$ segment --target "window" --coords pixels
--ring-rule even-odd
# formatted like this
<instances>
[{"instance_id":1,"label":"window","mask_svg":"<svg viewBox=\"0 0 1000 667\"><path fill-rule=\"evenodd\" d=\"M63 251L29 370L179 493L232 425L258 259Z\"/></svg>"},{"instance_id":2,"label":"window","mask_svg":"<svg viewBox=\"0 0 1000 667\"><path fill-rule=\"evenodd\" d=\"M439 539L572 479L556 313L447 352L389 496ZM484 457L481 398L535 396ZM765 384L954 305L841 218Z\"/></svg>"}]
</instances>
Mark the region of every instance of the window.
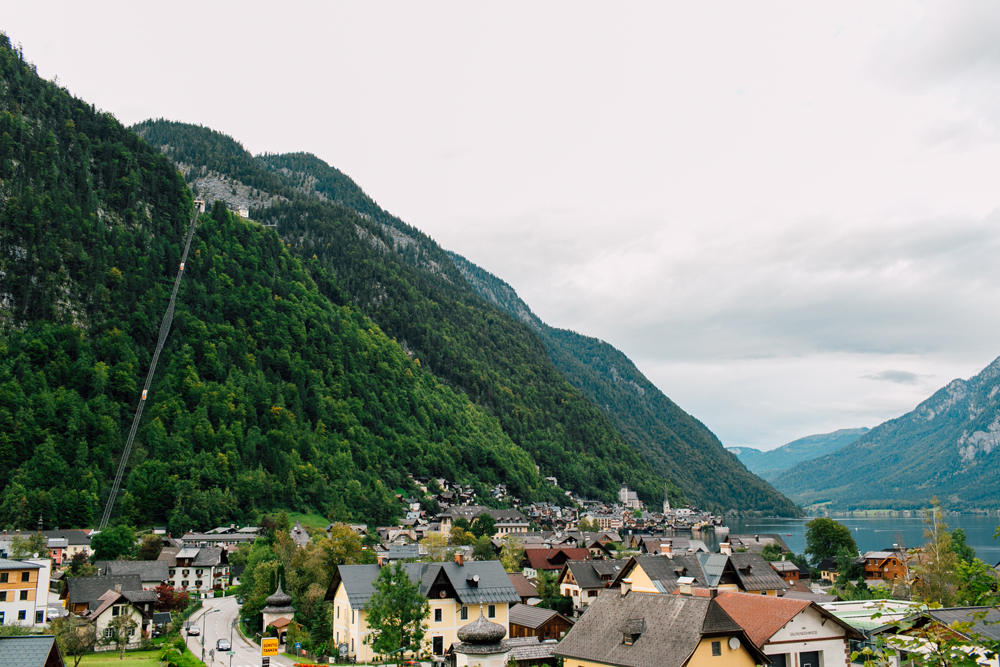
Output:
<instances>
[{"instance_id":1,"label":"window","mask_svg":"<svg viewBox=\"0 0 1000 667\"><path fill-rule=\"evenodd\" d=\"M40 624L44 623L45 619L44 618L44 612L40 610L38 610L35 614L35 622L36 624Z\"/></svg>"},{"instance_id":2,"label":"window","mask_svg":"<svg viewBox=\"0 0 1000 667\"><path fill-rule=\"evenodd\" d=\"M721 642L717 641L714 641L711 643L712 653L713 656L721 656Z\"/></svg>"},{"instance_id":3,"label":"window","mask_svg":"<svg viewBox=\"0 0 1000 667\"><path fill-rule=\"evenodd\" d=\"M19 621L26 620L26 610L19 610L18 613L18 619Z\"/></svg>"},{"instance_id":4,"label":"window","mask_svg":"<svg viewBox=\"0 0 1000 667\"><path fill-rule=\"evenodd\" d=\"M432 651L434 655L443 655L444 652L443 647L443 637L439 636L434 636L432 644Z\"/></svg>"},{"instance_id":5,"label":"window","mask_svg":"<svg viewBox=\"0 0 1000 667\"><path fill-rule=\"evenodd\" d=\"M340 609L339 605L337 606L336 607L336 618L339 619L340 617Z\"/></svg>"},{"instance_id":6,"label":"window","mask_svg":"<svg viewBox=\"0 0 1000 667\"><path fill-rule=\"evenodd\" d=\"M354 639L352 636L350 644L350 649L352 653L353 653L355 649L354 646Z\"/></svg>"},{"instance_id":7,"label":"window","mask_svg":"<svg viewBox=\"0 0 1000 667\"><path fill-rule=\"evenodd\" d=\"M496 606L494 605L488 605L488 618L495 618L496 616Z\"/></svg>"},{"instance_id":8,"label":"window","mask_svg":"<svg viewBox=\"0 0 1000 667\"><path fill-rule=\"evenodd\" d=\"M2 602L6 601L7 597L7 592L5 591L0 591L0 602Z\"/></svg>"},{"instance_id":9,"label":"window","mask_svg":"<svg viewBox=\"0 0 1000 667\"><path fill-rule=\"evenodd\" d=\"M460 611L460 620L468 620L468 608L469 607L463 606Z\"/></svg>"},{"instance_id":10,"label":"window","mask_svg":"<svg viewBox=\"0 0 1000 667\"><path fill-rule=\"evenodd\" d=\"M590 590L592 591L588 591L588 597L597 597L598 595L598 591L594 590Z\"/></svg>"},{"instance_id":11,"label":"window","mask_svg":"<svg viewBox=\"0 0 1000 667\"><path fill-rule=\"evenodd\" d=\"M115 617L119 615L120 611L120 607L116 605L112 607L112 616Z\"/></svg>"},{"instance_id":12,"label":"window","mask_svg":"<svg viewBox=\"0 0 1000 667\"><path fill-rule=\"evenodd\" d=\"M439 608L434 609L434 622L439 623L443 621L443 610Z\"/></svg>"},{"instance_id":13,"label":"window","mask_svg":"<svg viewBox=\"0 0 1000 667\"><path fill-rule=\"evenodd\" d=\"M115 637L114 636L115 632L113 628L107 627L109 628L105 628L104 633L104 637L108 639Z\"/></svg>"},{"instance_id":14,"label":"window","mask_svg":"<svg viewBox=\"0 0 1000 667\"><path fill-rule=\"evenodd\" d=\"M27 590L21 590L20 593L19 600L24 601L28 600L28 595L29 591Z\"/></svg>"},{"instance_id":15,"label":"window","mask_svg":"<svg viewBox=\"0 0 1000 667\"><path fill-rule=\"evenodd\" d=\"M181 582L181 586L186 588L189 584L189 582L188 580L184 580L182 581Z\"/></svg>"},{"instance_id":16,"label":"window","mask_svg":"<svg viewBox=\"0 0 1000 667\"><path fill-rule=\"evenodd\" d=\"M7 583L8 579L9 573L3 572L4 573L0 573L0 583Z\"/></svg>"},{"instance_id":17,"label":"window","mask_svg":"<svg viewBox=\"0 0 1000 667\"><path fill-rule=\"evenodd\" d=\"M353 608L351 611L351 622L352 624L355 623L355 611ZM353 643L353 638L352 641Z\"/></svg>"},{"instance_id":18,"label":"window","mask_svg":"<svg viewBox=\"0 0 1000 667\"><path fill-rule=\"evenodd\" d=\"M2 625L4 620L4 612L2 611L0 611L0 625Z\"/></svg>"},{"instance_id":19,"label":"window","mask_svg":"<svg viewBox=\"0 0 1000 667\"><path fill-rule=\"evenodd\" d=\"M30 572L22 572L21 575L21 582L29 582L30 580Z\"/></svg>"}]
</instances>

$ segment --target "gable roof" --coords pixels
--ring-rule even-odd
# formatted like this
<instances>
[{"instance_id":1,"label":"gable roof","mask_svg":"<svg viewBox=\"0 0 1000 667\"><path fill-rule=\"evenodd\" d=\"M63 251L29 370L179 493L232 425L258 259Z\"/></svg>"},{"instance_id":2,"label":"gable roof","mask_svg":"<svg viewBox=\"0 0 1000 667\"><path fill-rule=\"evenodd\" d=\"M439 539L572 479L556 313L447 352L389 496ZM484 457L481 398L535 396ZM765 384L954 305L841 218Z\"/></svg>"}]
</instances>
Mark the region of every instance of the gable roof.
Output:
<instances>
[{"instance_id":1,"label":"gable roof","mask_svg":"<svg viewBox=\"0 0 1000 667\"><path fill-rule=\"evenodd\" d=\"M617 576L628 562L627 560L583 561L567 561L564 567L564 571L569 570L580 589L599 589L607 587ZM559 580L560 584L565 575L561 572ZM603 579L601 575L610 576L610 579Z\"/></svg>"},{"instance_id":2,"label":"gable roof","mask_svg":"<svg viewBox=\"0 0 1000 667\"><path fill-rule=\"evenodd\" d=\"M786 624L805 609L811 605L810 601L740 593L727 593L719 593L716 599L721 607L745 630L752 641L759 647L763 647L765 642Z\"/></svg>"},{"instance_id":3,"label":"gable roof","mask_svg":"<svg viewBox=\"0 0 1000 667\"><path fill-rule=\"evenodd\" d=\"M747 650L759 663L768 661L755 645L750 642L742 628L712 599L681 596L630 592L623 596L613 589L601 593L566 636L552 651L556 655L627 667L680 667L685 664L704 637L726 635L742 637ZM639 635L632 645L625 644L622 639L625 633Z\"/></svg>"},{"instance_id":4,"label":"gable roof","mask_svg":"<svg viewBox=\"0 0 1000 667\"><path fill-rule=\"evenodd\" d=\"M10 559L0 558L0 570L17 570L42 569L43 566L39 564L15 559Z\"/></svg>"},{"instance_id":5,"label":"gable roof","mask_svg":"<svg viewBox=\"0 0 1000 667\"><path fill-rule=\"evenodd\" d=\"M116 584L121 584L121 591L142 591L141 577L137 574L85 577L71 577L66 580L66 594L71 604L86 604L92 608L97 600L109 590L114 590Z\"/></svg>"},{"instance_id":6,"label":"gable roof","mask_svg":"<svg viewBox=\"0 0 1000 667\"><path fill-rule=\"evenodd\" d=\"M536 570L550 570L561 569L564 563L570 560L588 560L592 556L587 548L557 548L553 549L543 548L525 548L525 554L529 562L529 567Z\"/></svg>"},{"instance_id":7,"label":"gable roof","mask_svg":"<svg viewBox=\"0 0 1000 667\"><path fill-rule=\"evenodd\" d=\"M734 565L743 590L785 590L788 586L782 578L759 553L750 552L732 553L729 558Z\"/></svg>"},{"instance_id":8,"label":"gable roof","mask_svg":"<svg viewBox=\"0 0 1000 667\"><path fill-rule=\"evenodd\" d=\"M521 573L508 573L508 576L512 584L521 598L538 597L537 587Z\"/></svg>"},{"instance_id":9,"label":"gable roof","mask_svg":"<svg viewBox=\"0 0 1000 667\"><path fill-rule=\"evenodd\" d=\"M0 665L7 667L45 667L49 665L64 665L63 661L54 637L50 635L43 636L20 636L0 637Z\"/></svg>"},{"instance_id":10,"label":"gable roof","mask_svg":"<svg viewBox=\"0 0 1000 667\"><path fill-rule=\"evenodd\" d=\"M693 584L702 587L709 587L708 579L702 568L698 555L692 554L674 554L673 557L661 556L634 556L624 566L611 586L616 587L620 586L622 579L629 576L636 567L641 567L643 571L651 580L660 593L673 593L678 587L678 577L690 577L694 578Z\"/></svg>"},{"instance_id":11,"label":"gable roof","mask_svg":"<svg viewBox=\"0 0 1000 667\"><path fill-rule=\"evenodd\" d=\"M557 611L529 605L521 604L516 604L508 610L508 623L514 624L529 628L536 629L540 627L555 617L560 617L572 626L573 621L564 616Z\"/></svg>"},{"instance_id":12,"label":"gable roof","mask_svg":"<svg viewBox=\"0 0 1000 667\"><path fill-rule=\"evenodd\" d=\"M115 561L97 561L96 565L101 572L106 575L115 575L138 574L143 582L169 580L169 567L166 561L157 560L153 561L129 561L117 560Z\"/></svg>"},{"instance_id":13,"label":"gable roof","mask_svg":"<svg viewBox=\"0 0 1000 667\"><path fill-rule=\"evenodd\" d=\"M48 539L57 538L66 539L68 545L73 546L89 545L91 541L90 535L80 530L46 530L40 532Z\"/></svg>"},{"instance_id":14,"label":"gable roof","mask_svg":"<svg viewBox=\"0 0 1000 667\"><path fill-rule=\"evenodd\" d=\"M521 598L499 561L473 561L460 565L454 562L436 563L406 563L402 564L410 579L419 586L420 593L426 596L437 581L450 587L460 603L466 605L520 602ZM363 609L375 590L373 584L381 568L377 565L340 565L335 572L325 599L332 600L340 584L344 586L352 608ZM478 582L472 579L478 575Z\"/></svg>"}]
</instances>

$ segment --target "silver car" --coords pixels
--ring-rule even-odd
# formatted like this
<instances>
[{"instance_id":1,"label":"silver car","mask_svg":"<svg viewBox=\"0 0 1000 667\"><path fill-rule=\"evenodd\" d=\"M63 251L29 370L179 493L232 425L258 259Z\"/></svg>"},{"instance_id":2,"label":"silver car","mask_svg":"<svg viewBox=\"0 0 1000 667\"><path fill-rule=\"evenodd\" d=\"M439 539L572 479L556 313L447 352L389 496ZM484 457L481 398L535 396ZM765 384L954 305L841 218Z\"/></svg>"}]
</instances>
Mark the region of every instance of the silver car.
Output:
<instances>
[{"instance_id":1,"label":"silver car","mask_svg":"<svg viewBox=\"0 0 1000 667\"><path fill-rule=\"evenodd\" d=\"M216 646L217 651L231 651L231 644L229 640L225 639L218 639Z\"/></svg>"}]
</instances>

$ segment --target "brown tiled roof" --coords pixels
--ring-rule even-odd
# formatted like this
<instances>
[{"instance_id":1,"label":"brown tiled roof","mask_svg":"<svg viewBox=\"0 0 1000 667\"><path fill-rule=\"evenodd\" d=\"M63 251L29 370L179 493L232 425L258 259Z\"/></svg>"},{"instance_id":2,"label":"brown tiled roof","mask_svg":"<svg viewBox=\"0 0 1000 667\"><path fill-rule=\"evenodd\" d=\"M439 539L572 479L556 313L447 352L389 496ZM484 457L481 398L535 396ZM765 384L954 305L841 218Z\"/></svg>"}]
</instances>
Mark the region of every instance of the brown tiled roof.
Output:
<instances>
[{"instance_id":1,"label":"brown tiled roof","mask_svg":"<svg viewBox=\"0 0 1000 667\"><path fill-rule=\"evenodd\" d=\"M766 641L792 619L810 605L811 601L741 593L720 593L716 599L721 607L745 630L750 638L758 647L762 647Z\"/></svg>"},{"instance_id":2,"label":"brown tiled roof","mask_svg":"<svg viewBox=\"0 0 1000 667\"><path fill-rule=\"evenodd\" d=\"M565 562L569 560L588 560L592 557L588 549L582 548L568 548L546 549L548 548L537 549L527 548L524 553L528 559L531 568L537 570L553 570L560 569Z\"/></svg>"},{"instance_id":3,"label":"brown tiled roof","mask_svg":"<svg viewBox=\"0 0 1000 667\"><path fill-rule=\"evenodd\" d=\"M523 598L532 597L538 597L536 586L521 573L507 573L510 579L519 596Z\"/></svg>"}]
</instances>

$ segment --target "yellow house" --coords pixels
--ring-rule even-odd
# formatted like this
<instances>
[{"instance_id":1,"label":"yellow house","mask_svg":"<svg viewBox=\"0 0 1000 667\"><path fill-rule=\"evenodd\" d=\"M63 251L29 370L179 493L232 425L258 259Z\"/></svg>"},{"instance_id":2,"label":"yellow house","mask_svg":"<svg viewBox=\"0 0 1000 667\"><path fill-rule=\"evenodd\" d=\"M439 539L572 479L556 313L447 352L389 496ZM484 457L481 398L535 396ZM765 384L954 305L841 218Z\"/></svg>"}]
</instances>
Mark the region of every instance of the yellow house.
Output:
<instances>
[{"instance_id":1,"label":"yellow house","mask_svg":"<svg viewBox=\"0 0 1000 667\"><path fill-rule=\"evenodd\" d=\"M641 593L630 590L627 583L621 590L604 590L567 635L553 650L553 654L564 658L564 667L686 667L750 667L769 663L768 659L749 639L744 631L722 608L715 599L656 593Z\"/></svg>"},{"instance_id":2,"label":"yellow house","mask_svg":"<svg viewBox=\"0 0 1000 667\"><path fill-rule=\"evenodd\" d=\"M718 591L742 592L775 596L787 588L787 584L759 554L747 552L730 554L674 554L632 557L621 570L611 587L620 587L625 578L630 580L632 590L640 592L672 594L690 589L714 589Z\"/></svg>"},{"instance_id":3,"label":"yellow house","mask_svg":"<svg viewBox=\"0 0 1000 667\"><path fill-rule=\"evenodd\" d=\"M520 602L520 597L499 561L465 561L459 554L455 562L402 564L412 581L420 587L420 593L428 598L430 610L423 652L442 658L458 640L457 629L483 616L507 629L509 607ZM380 571L379 565L346 565L337 568L325 598L333 605L333 637L337 645L346 645L347 654L358 662L372 662L375 657L369 645L364 642L370 631L367 625L365 607L374 592L373 584Z\"/></svg>"}]
</instances>

